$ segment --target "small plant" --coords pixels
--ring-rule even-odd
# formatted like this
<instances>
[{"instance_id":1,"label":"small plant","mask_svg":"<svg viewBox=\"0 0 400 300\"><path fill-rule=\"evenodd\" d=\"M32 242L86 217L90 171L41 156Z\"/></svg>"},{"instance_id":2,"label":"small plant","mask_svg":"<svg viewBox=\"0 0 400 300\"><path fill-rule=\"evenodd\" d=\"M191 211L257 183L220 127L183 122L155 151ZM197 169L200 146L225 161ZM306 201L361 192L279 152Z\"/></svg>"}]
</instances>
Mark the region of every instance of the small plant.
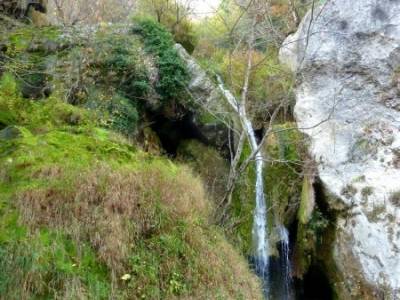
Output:
<instances>
[{"instance_id":1,"label":"small plant","mask_svg":"<svg viewBox=\"0 0 400 300\"><path fill-rule=\"evenodd\" d=\"M176 272L173 272L171 278L169 282L169 289L171 293L177 295L182 294L182 293L186 288L186 286L182 277L183 276Z\"/></svg>"},{"instance_id":2,"label":"small plant","mask_svg":"<svg viewBox=\"0 0 400 300\"><path fill-rule=\"evenodd\" d=\"M319 236L326 228L329 224L329 220L325 218L325 217L320 211L316 209L313 214L311 219L309 223L309 227L316 233L316 236Z\"/></svg>"}]
</instances>

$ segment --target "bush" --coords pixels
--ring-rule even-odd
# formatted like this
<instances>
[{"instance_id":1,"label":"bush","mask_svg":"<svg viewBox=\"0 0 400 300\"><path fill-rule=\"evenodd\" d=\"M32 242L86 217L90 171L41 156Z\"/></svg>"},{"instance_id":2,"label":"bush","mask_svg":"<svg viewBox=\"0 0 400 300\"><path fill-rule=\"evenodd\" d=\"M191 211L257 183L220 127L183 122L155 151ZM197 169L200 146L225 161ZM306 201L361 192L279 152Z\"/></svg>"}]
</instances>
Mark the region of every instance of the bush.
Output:
<instances>
[{"instance_id":1,"label":"bush","mask_svg":"<svg viewBox=\"0 0 400 300\"><path fill-rule=\"evenodd\" d=\"M99 56L97 61L101 69L105 72L104 77L111 80L116 89L120 91L124 96L136 102L139 99L143 99L150 89L149 81L146 70L143 64L140 60L141 59L137 45L132 41L128 39L119 37L108 37L103 41L99 41L98 45L100 53L97 53ZM110 78L110 74L115 75Z\"/></svg>"},{"instance_id":2,"label":"bush","mask_svg":"<svg viewBox=\"0 0 400 300\"><path fill-rule=\"evenodd\" d=\"M172 36L161 24L149 19L143 19L138 21L136 26L134 27L133 32L141 35L143 39L146 51L151 54L156 56L157 61L157 65L159 69L159 81L157 82L156 89L160 96L161 96L165 103L178 102L185 96L185 87L188 85L189 77L186 67L174 47L174 41Z\"/></svg>"}]
</instances>

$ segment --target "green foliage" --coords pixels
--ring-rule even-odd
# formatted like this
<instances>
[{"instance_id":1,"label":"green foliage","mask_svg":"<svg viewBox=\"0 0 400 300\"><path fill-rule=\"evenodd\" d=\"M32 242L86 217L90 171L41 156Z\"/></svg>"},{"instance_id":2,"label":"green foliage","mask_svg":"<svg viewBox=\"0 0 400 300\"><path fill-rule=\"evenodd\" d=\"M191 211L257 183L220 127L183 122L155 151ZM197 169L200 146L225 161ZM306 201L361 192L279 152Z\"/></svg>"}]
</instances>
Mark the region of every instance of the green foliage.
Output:
<instances>
[{"instance_id":1,"label":"green foliage","mask_svg":"<svg viewBox=\"0 0 400 300\"><path fill-rule=\"evenodd\" d=\"M160 24L150 19L137 20L137 24L134 28L134 32L141 35L143 39L146 51L156 56L158 69L159 69L159 81L157 82L156 89L165 103L178 102L182 104L182 99L185 95L185 88L188 83L189 77L185 66L174 47L174 41L171 34Z\"/></svg>"},{"instance_id":2,"label":"green foliage","mask_svg":"<svg viewBox=\"0 0 400 300\"><path fill-rule=\"evenodd\" d=\"M141 62L142 58L139 53L138 46L135 41L129 38L118 36L106 36L105 40L99 39L96 43L96 50L97 62L100 67L106 74L105 78L112 79L111 82L124 96L134 101L141 99L148 93L150 88L149 81L143 62ZM109 74L113 74L112 78L110 78Z\"/></svg>"},{"instance_id":3,"label":"green foliage","mask_svg":"<svg viewBox=\"0 0 400 300\"><path fill-rule=\"evenodd\" d=\"M120 96L116 95L108 104L108 110L112 117L112 123L111 128L119 132L129 135L133 133L137 128L137 123L139 118L137 109L135 105L130 100Z\"/></svg>"},{"instance_id":4,"label":"green foliage","mask_svg":"<svg viewBox=\"0 0 400 300\"><path fill-rule=\"evenodd\" d=\"M0 252L0 299L55 299L138 299L167 299L186 298L209 299L223 298L261 299L260 288L256 279L248 270L245 260L236 253L217 228L208 223L211 207L206 198L201 184L186 167L177 165L164 158L152 156L137 150L125 139L109 131L97 128L86 110L65 103L54 97L37 102L21 98L16 81L7 73L0 81L0 104L3 124L16 126L21 134L10 140L0 141ZM71 122L71 113L80 115L80 122ZM129 100L119 97L118 103Z\"/></svg>"},{"instance_id":5,"label":"green foliage","mask_svg":"<svg viewBox=\"0 0 400 300\"><path fill-rule=\"evenodd\" d=\"M177 1L173 2L166 0L155 0L151 1L143 0L138 0L138 7L136 15L142 17L148 17L161 24L171 33L175 41L180 44L191 54L194 50L197 44L197 37L194 30L192 21L189 17L191 4L189 2L185 3Z\"/></svg>"},{"instance_id":6,"label":"green foliage","mask_svg":"<svg viewBox=\"0 0 400 300\"><path fill-rule=\"evenodd\" d=\"M98 33L98 34L89 49L95 49L88 51L88 55L93 62L84 72L86 76L83 80L82 86L84 86L85 96L81 104L94 110L98 116L99 120L103 126L110 128L125 135L133 136L136 132L139 119L140 112L143 107L151 87L147 73L140 50L137 39L130 36L125 36L113 35L108 31Z\"/></svg>"}]
</instances>

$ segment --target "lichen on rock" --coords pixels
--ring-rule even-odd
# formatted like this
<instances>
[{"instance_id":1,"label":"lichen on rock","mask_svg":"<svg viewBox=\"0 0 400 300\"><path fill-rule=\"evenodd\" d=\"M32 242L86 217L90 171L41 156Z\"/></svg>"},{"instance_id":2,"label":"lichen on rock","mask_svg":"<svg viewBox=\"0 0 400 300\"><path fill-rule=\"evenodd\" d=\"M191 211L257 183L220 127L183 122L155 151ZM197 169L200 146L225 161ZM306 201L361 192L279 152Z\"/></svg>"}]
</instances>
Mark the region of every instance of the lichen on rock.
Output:
<instances>
[{"instance_id":1,"label":"lichen on rock","mask_svg":"<svg viewBox=\"0 0 400 300\"><path fill-rule=\"evenodd\" d=\"M400 262L399 258L400 238L400 210L389 198L397 191L400 178L397 155L400 145L400 133L399 92L396 76L400 63L400 3L396 1L356 1L334 0L321 5L305 17L298 31L284 42L281 51L281 61L289 66L298 76L295 114L299 127L310 139L309 151L318 166L319 177L329 197L329 207L337 211L338 218L335 231L333 258L339 276L331 279L340 299L396 299L400 292Z\"/></svg>"}]
</instances>

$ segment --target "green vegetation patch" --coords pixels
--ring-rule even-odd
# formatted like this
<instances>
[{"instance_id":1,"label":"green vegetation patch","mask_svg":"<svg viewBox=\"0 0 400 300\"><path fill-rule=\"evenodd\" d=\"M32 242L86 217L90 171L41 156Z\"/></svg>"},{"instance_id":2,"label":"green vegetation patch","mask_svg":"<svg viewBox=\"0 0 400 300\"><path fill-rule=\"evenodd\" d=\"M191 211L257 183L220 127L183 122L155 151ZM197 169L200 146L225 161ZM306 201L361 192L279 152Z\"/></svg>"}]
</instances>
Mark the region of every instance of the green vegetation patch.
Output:
<instances>
[{"instance_id":1,"label":"green vegetation patch","mask_svg":"<svg viewBox=\"0 0 400 300\"><path fill-rule=\"evenodd\" d=\"M207 199L202 184L187 167L175 164L165 158L150 155L137 150L122 136L98 127L98 123L93 121L88 111L63 102L55 97L38 101L23 99L12 76L6 73L0 81L0 121L5 127L0 133L0 203L0 299L52 299L56 298L75 299L167 299L186 298L209 299L261 299L259 282L249 271L245 261L223 237L221 230L209 223L212 205Z\"/></svg>"},{"instance_id":2,"label":"green vegetation patch","mask_svg":"<svg viewBox=\"0 0 400 300\"><path fill-rule=\"evenodd\" d=\"M175 102L180 102L185 104L181 101L185 94L185 88L187 87L189 78L186 67L174 47L174 41L172 35L160 24L150 19L137 20L137 25L134 27L133 32L138 34L143 38L145 50L156 57L157 65L159 72L159 80L156 85L156 89L158 93L166 103Z\"/></svg>"},{"instance_id":3,"label":"green vegetation patch","mask_svg":"<svg viewBox=\"0 0 400 300\"><path fill-rule=\"evenodd\" d=\"M303 181L302 170L303 166L302 159L302 136L294 123L284 123L286 124L276 125L274 129L274 133L267 142L266 155L270 162L266 164L265 175L265 190L269 205L277 218L286 225L290 224L294 220L296 212L301 196ZM270 220L274 220L271 216Z\"/></svg>"}]
</instances>

